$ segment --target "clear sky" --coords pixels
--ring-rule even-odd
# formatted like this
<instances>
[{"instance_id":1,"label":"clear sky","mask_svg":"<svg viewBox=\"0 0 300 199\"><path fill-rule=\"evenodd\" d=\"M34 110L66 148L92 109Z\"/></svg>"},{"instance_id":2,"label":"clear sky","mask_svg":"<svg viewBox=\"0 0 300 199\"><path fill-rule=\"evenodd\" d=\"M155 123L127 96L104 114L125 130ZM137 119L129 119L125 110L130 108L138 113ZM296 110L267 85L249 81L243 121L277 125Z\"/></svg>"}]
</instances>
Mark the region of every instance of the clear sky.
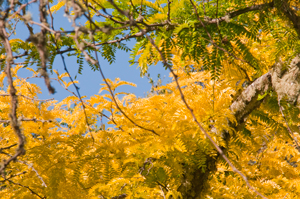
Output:
<instances>
[{"instance_id":1,"label":"clear sky","mask_svg":"<svg viewBox=\"0 0 300 199\"><path fill-rule=\"evenodd\" d=\"M140 77L140 72L136 65L129 66L129 52L127 53L123 51L117 51L116 56L116 61L110 65L107 61L100 57L100 63L106 77L113 80L118 77L122 80L131 82L136 84L138 87L122 86L116 91L130 92L139 97L144 97L146 93L151 89L151 85L146 77ZM79 81L80 95L88 97L92 95L97 94L103 81L99 71L92 71L87 63L85 63L82 75L77 74L77 80ZM52 85L56 88L56 93L53 95L48 94L47 88L46 88L42 79L33 79L29 81L38 84L42 89L43 94L39 96L41 99L53 98L60 100L71 94L66 91L56 82L52 82ZM170 82L169 71L166 71L161 64L149 67L149 72L152 78L156 81L158 73L163 77L165 76L163 83ZM67 19L63 16L64 12L61 10L54 14L54 26L57 31L61 26L66 30L73 30ZM67 66L70 73L73 79L77 73L78 66L76 57L68 57L65 55ZM27 40L29 34L28 30L20 22L16 29L16 35L11 37ZM63 66L60 56L56 56L53 68L59 71L60 74L65 72ZM28 11L31 12L35 21L39 21L37 9L37 4L30 6ZM26 77L32 74L25 69L21 69L18 73L19 76ZM127 43L130 48L134 46L135 40L133 39ZM40 27L33 26L38 33ZM18 59L14 62L22 62L22 59ZM56 77L56 74L50 74L51 77ZM73 86L68 87L74 92Z\"/></svg>"}]
</instances>

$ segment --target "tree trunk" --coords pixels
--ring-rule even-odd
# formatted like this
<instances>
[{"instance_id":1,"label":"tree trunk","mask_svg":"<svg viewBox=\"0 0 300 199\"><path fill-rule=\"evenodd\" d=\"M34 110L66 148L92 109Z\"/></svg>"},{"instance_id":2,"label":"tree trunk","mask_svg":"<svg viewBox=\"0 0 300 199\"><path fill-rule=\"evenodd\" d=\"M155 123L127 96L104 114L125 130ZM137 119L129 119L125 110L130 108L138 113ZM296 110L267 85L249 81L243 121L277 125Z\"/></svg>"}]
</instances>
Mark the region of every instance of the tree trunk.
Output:
<instances>
[{"instance_id":1,"label":"tree trunk","mask_svg":"<svg viewBox=\"0 0 300 199\"><path fill-rule=\"evenodd\" d=\"M297 55L287 67L284 67L284 63L279 62L275 64L272 70L262 76L250 84L237 98L232 104L230 108L236 118L237 124L229 123L227 124L236 130L236 133L243 128L248 116L254 110L258 108L264 100L258 100L258 95L262 95L269 90L271 90L277 93L279 100L286 96L288 100L296 105L300 105L300 59ZM220 156L213 157L207 156L205 172L201 169L190 167L185 168L181 186L178 189L184 199L200 199L205 197L205 194L209 189L208 179L210 174L214 174L217 170L217 163L220 157ZM227 132L223 132L223 136L222 136L226 143L232 138ZM227 149L223 148L224 152Z\"/></svg>"}]
</instances>

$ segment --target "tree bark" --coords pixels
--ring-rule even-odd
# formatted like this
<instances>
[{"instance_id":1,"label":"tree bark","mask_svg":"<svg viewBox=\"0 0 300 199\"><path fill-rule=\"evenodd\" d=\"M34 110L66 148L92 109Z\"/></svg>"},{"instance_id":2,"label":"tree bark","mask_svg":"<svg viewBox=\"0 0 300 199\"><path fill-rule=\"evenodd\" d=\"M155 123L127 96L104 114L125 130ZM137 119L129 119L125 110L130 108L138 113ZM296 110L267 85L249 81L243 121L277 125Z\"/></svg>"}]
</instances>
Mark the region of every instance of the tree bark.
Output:
<instances>
[{"instance_id":1,"label":"tree bark","mask_svg":"<svg viewBox=\"0 0 300 199\"><path fill-rule=\"evenodd\" d=\"M262 95L271 90L277 93L279 100L285 97L291 102L298 106L300 103L300 59L297 55L291 62L288 67L284 67L285 63L280 62L276 63L272 70L258 78L243 91L231 105L230 108L236 119L237 123L228 123L229 126L235 129L237 134L241 129L242 130L249 115L262 104L264 100L259 100L257 95ZM182 180L182 183L178 190L182 195L184 199L200 199L205 197L205 193L209 190L208 177L217 171L217 163L221 156L219 155L215 157L206 156L206 168L204 173L200 168L186 167ZM223 139L227 142L235 136L230 136L228 132L223 132ZM226 147L221 150L226 151Z\"/></svg>"}]
</instances>

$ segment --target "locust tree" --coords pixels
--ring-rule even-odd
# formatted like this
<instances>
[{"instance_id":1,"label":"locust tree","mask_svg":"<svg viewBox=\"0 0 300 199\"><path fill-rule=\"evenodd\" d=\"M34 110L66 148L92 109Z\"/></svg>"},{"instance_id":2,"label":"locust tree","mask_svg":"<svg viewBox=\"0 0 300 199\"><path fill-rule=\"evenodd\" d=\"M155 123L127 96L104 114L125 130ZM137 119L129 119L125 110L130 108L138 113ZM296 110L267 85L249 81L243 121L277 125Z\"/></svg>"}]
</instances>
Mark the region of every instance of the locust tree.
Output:
<instances>
[{"instance_id":1,"label":"locust tree","mask_svg":"<svg viewBox=\"0 0 300 199\"><path fill-rule=\"evenodd\" d=\"M188 199L209 198L295 198L300 195L299 157L300 149L298 142L299 137L300 69L300 2L296 0L198 0L117 0L65 0L59 1L33 0L29 1L5 1L1 3L0 24L1 50L0 133L0 192L2 198L178 198ZM117 59L116 50L130 51L131 64L139 67L142 76L146 75L149 67L158 63L171 73L172 81L167 84L154 86L148 97L140 98L133 94L117 93L116 88L123 85L136 85L118 79L106 79L98 57L104 57L110 64ZM83 99L77 86L78 82L70 75L65 55L79 60L77 69L80 74L83 67L91 67L103 80L98 94ZM61 101L37 99L38 93L43 92L39 86L29 82L33 78L43 78L50 94L55 93L54 81L70 92L70 96ZM72 29L56 28L60 17L69 18ZM39 16L37 20L31 17L30 4L38 5ZM59 74L53 59L60 59L66 73ZM23 67L32 72L32 76L22 77L18 72ZM29 31L20 33L15 29L21 22ZM10 38L19 34L28 34L25 40ZM63 17L55 14L59 9L64 11ZM128 46L128 41L136 43L131 50ZM82 60L86 61L87 65L82 65ZM101 122L104 117L108 122Z\"/></svg>"}]
</instances>

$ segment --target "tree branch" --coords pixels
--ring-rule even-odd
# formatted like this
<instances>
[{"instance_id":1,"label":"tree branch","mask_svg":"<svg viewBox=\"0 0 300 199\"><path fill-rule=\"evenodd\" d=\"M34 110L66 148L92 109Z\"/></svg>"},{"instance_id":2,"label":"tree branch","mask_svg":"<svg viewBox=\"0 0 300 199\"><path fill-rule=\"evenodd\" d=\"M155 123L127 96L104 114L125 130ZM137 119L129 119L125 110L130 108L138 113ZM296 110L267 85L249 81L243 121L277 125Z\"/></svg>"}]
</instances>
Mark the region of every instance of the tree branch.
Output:
<instances>
[{"instance_id":1,"label":"tree branch","mask_svg":"<svg viewBox=\"0 0 300 199\"><path fill-rule=\"evenodd\" d=\"M246 13L253 11L262 10L268 8L270 8L274 6L274 1L271 1L273 2L257 5L255 5L242 9L229 13L226 15L222 17L218 18L214 18L214 19L207 17L205 17L205 22L209 24L216 24L224 21L228 21L231 18L233 18Z\"/></svg>"},{"instance_id":2,"label":"tree branch","mask_svg":"<svg viewBox=\"0 0 300 199\"><path fill-rule=\"evenodd\" d=\"M33 101L38 101L42 102L53 101L54 99L55 98L47 99L43 99L45 100L39 99L37 99L31 98L27 96L21 94L17 94L17 96L20 96ZM0 94L0 96L11 96L8 94Z\"/></svg>"},{"instance_id":3,"label":"tree branch","mask_svg":"<svg viewBox=\"0 0 300 199\"><path fill-rule=\"evenodd\" d=\"M14 182L10 180L8 180L9 182L15 185L17 185L23 187L27 189L33 194L37 196L42 199L43 199L47 198L45 197L40 196L37 192L33 191L30 187L22 185L22 184Z\"/></svg>"},{"instance_id":4,"label":"tree branch","mask_svg":"<svg viewBox=\"0 0 300 199\"><path fill-rule=\"evenodd\" d=\"M32 118L26 118L20 117L19 116L18 121L27 121L40 122L45 123L46 122L50 122L50 123L54 121L52 120L47 120ZM12 121L8 120L0 120L0 123L9 123Z\"/></svg>"},{"instance_id":5,"label":"tree branch","mask_svg":"<svg viewBox=\"0 0 300 199\"><path fill-rule=\"evenodd\" d=\"M27 173L27 171L23 171L23 172L13 175L9 176L8 178L4 178L4 180L1 180L0 183L4 183L5 181L9 181L8 180L17 176L23 175L23 174Z\"/></svg>"},{"instance_id":6,"label":"tree branch","mask_svg":"<svg viewBox=\"0 0 300 199\"><path fill-rule=\"evenodd\" d=\"M6 65L5 72L6 74L9 87L9 92L11 99L11 111L9 115L10 119L10 122L13 129L18 138L18 147L14 155L7 160L3 162L1 166L0 167L0 173L2 173L6 167L11 161L16 160L18 156L25 154L25 148L24 150L25 140L25 136L22 134L20 126L18 122L17 114L18 100L16 93L17 92L13 84L13 78L11 72L11 63L13 63L13 56L11 47L5 27L5 23L7 23L3 20L0 20L0 36L3 42L4 47L6 52ZM14 1L12 0L12 5Z\"/></svg>"}]
</instances>

